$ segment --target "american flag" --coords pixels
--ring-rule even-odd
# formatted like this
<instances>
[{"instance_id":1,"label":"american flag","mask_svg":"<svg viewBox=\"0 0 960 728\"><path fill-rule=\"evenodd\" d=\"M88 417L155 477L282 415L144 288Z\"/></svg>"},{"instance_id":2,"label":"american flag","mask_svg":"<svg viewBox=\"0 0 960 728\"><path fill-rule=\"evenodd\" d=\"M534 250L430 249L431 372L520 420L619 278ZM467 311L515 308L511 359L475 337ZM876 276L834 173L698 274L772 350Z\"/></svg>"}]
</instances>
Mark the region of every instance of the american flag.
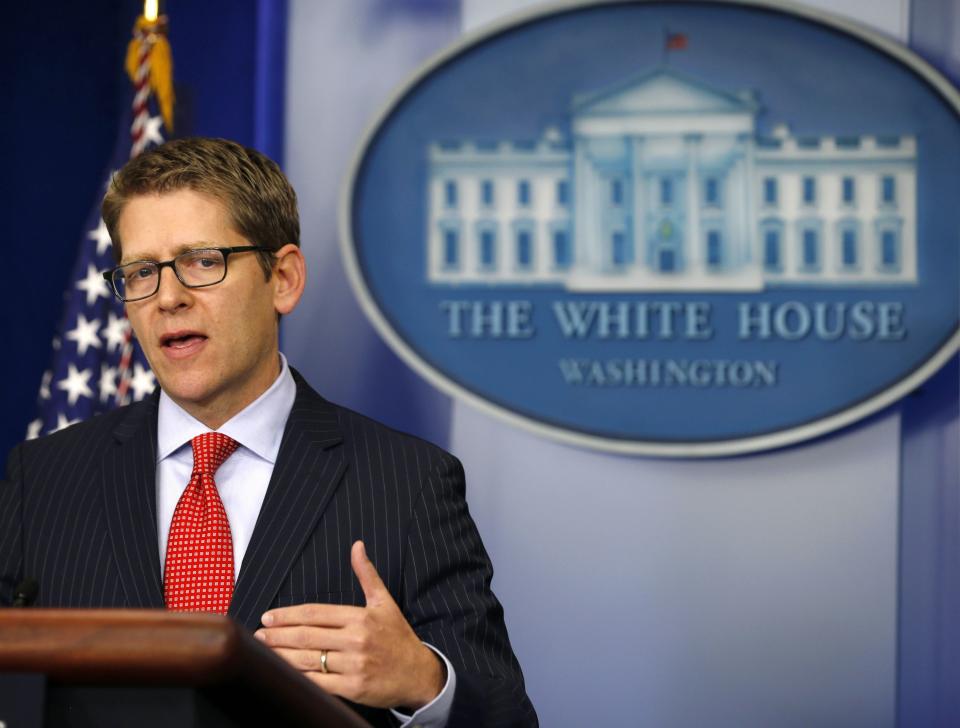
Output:
<instances>
[{"instance_id":1,"label":"american flag","mask_svg":"<svg viewBox=\"0 0 960 728\"><path fill-rule=\"evenodd\" d=\"M53 341L52 365L43 373L38 399L38 415L27 427L27 440L54 432L128 402L142 399L153 392L156 382L142 351L132 336L122 303L117 300L101 272L114 266L111 240L100 214L99 198L87 220L68 288L64 295L64 316ZM163 116L158 113L150 76L151 49L161 42L157 25L149 25L141 18L137 24L128 62L133 78L133 102L128 113L130 122L120 126L125 130L117 141L103 188L105 193L110 176L130 158L163 142Z\"/></svg>"}]
</instances>

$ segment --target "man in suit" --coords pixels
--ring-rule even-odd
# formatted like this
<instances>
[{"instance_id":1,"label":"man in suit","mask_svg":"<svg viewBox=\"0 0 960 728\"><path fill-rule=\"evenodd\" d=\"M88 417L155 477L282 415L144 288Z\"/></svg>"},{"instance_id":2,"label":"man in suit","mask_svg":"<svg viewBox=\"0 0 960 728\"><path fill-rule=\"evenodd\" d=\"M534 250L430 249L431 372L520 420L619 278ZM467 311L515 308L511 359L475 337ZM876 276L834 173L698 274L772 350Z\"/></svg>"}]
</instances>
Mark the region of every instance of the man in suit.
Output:
<instances>
[{"instance_id":1,"label":"man in suit","mask_svg":"<svg viewBox=\"0 0 960 728\"><path fill-rule=\"evenodd\" d=\"M13 449L0 493L0 599L9 603L14 585L26 576L38 580L40 606L158 607L227 612L321 687L354 703L374 722L431 725L528 725L537 723L503 624L502 609L489 588L493 570L465 504L463 472L455 458L437 448L321 399L278 352L278 319L296 308L306 284L295 193L278 167L258 152L221 139L176 140L131 160L112 180L102 208L118 265L108 276L161 386L159 395Z\"/></svg>"}]
</instances>

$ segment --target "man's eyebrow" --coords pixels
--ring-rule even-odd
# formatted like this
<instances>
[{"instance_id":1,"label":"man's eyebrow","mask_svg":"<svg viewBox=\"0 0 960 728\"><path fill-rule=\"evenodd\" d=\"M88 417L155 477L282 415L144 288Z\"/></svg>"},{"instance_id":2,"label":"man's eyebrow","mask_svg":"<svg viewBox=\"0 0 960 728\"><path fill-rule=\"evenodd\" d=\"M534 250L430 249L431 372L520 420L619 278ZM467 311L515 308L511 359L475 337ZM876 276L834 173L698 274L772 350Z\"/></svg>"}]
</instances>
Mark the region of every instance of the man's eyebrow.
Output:
<instances>
[{"instance_id":1,"label":"man's eyebrow","mask_svg":"<svg viewBox=\"0 0 960 728\"><path fill-rule=\"evenodd\" d=\"M207 241L195 241L188 243L184 243L174 248L172 258L193 250L221 247L220 244ZM123 257L119 265L126 265L130 263L146 261L156 262L158 258L151 256L132 258Z\"/></svg>"}]
</instances>

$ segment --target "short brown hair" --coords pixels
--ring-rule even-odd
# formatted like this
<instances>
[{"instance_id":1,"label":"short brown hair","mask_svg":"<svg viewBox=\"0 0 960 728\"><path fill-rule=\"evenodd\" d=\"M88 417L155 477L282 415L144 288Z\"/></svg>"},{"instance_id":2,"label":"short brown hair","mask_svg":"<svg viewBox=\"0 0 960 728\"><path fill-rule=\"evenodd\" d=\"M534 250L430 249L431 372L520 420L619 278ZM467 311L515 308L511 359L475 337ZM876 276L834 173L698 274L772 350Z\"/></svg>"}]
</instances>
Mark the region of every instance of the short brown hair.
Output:
<instances>
[{"instance_id":1,"label":"short brown hair","mask_svg":"<svg viewBox=\"0 0 960 728\"><path fill-rule=\"evenodd\" d=\"M161 194L187 189L210 195L224 205L236 230L252 243L274 252L290 242L300 246L300 229L296 193L277 164L258 151L224 139L194 137L170 141L132 159L112 177L101 207L102 217L112 240L115 260L119 262L122 256L122 244L118 229L119 219L126 204L134 197L150 194ZM272 272L273 252L258 252L260 263L268 280Z\"/></svg>"}]
</instances>

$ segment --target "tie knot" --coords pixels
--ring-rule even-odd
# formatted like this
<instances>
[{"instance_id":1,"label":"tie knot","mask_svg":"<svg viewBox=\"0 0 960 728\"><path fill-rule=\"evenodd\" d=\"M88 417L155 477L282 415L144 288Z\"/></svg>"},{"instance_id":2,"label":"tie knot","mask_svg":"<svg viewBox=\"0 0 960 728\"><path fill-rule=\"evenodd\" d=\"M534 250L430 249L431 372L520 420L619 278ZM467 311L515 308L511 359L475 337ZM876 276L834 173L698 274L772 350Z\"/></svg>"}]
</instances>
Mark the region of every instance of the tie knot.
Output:
<instances>
[{"instance_id":1,"label":"tie knot","mask_svg":"<svg viewBox=\"0 0 960 728\"><path fill-rule=\"evenodd\" d=\"M217 432L208 432L193 438L191 442L193 450L194 462L193 471L213 475L223 463L239 446L238 442L227 436Z\"/></svg>"}]
</instances>

